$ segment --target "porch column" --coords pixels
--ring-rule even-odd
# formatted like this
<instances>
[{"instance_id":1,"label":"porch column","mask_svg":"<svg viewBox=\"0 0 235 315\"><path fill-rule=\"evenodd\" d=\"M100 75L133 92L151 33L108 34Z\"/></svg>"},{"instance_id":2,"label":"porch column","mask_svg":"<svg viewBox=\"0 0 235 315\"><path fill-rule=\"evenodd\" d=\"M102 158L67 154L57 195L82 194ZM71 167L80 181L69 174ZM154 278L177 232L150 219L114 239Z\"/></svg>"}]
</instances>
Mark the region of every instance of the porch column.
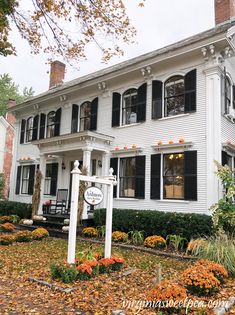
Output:
<instances>
[{"instance_id":1,"label":"porch column","mask_svg":"<svg viewBox=\"0 0 235 315\"><path fill-rule=\"evenodd\" d=\"M86 167L87 169L87 175L90 176L91 166L91 153L93 149L88 147L83 149L82 148L83 154L83 167ZM88 219L88 205L85 201L83 205L82 220L84 220Z\"/></svg>"},{"instance_id":2,"label":"porch column","mask_svg":"<svg viewBox=\"0 0 235 315\"><path fill-rule=\"evenodd\" d=\"M43 205L43 200L44 202L43 198L44 192L45 179L46 163L46 158L44 154L40 154L40 163L39 168L42 174L41 185L40 202L38 212L39 215L43 213L42 209Z\"/></svg>"},{"instance_id":3,"label":"porch column","mask_svg":"<svg viewBox=\"0 0 235 315\"><path fill-rule=\"evenodd\" d=\"M110 159L110 155L109 151L104 151L102 155L102 176L107 176L109 175ZM101 205L101 207L107 208L107 199L106 197L108 193L107 185L103 185L103 192L104 196L105 196L103 201ZM116 175L115 173L114 175Z\"/></svg>"},{"instance_id":4,"label":"porch column","mask_svg":"<svg viewBox=\"0 0 235 315\"><path fill-rule=\"evenodd\" d=\"M220 186L219 181L215 173L217 169L214 160L215 160L221 163L221 92L221 85L222 69L220 65L217 64L208 66L205 70L206 80L206 125L207 129L206 133L207 145L207 209L209 209L214 203L218 202L219 197L220 193Z\"/></svg>"}]
</instances>

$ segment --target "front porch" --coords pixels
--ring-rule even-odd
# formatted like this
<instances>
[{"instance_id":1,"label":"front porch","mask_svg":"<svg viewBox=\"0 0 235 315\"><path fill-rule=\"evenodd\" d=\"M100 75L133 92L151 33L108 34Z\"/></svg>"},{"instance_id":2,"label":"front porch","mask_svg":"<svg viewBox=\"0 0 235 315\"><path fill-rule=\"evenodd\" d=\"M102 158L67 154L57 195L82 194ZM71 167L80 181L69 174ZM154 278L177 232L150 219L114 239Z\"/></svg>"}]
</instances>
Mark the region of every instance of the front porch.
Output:
<instances>
[{"instance_id":1,"label":"front porch","mask_svg":"<svg viewBox=\"0 0 235 315\"><path fill-rule=\"evenodd\" d=\"M94 176L103 176L108 175L110 160L110 145L114 138L109 136L89 131L82 132L34 141L33 143L38 146L40 153L40 170L42 174L41 189L41 195L39 213L45 215L69 215L70 209L71 197L72 177L71 172L73 169L74 160L79 160L81 167L86 169L87 175ZM67 190L67 195L64 207L60 209L53 209L51 212L50 202L56 203L58 190ZM82 219L87 220L92 217L93 211L94 208L84 202L83 206ZM98 206L103 207L107 206L103 203ZM104 189L100 184L99 188Z\"/></svg>"}]
</instances>

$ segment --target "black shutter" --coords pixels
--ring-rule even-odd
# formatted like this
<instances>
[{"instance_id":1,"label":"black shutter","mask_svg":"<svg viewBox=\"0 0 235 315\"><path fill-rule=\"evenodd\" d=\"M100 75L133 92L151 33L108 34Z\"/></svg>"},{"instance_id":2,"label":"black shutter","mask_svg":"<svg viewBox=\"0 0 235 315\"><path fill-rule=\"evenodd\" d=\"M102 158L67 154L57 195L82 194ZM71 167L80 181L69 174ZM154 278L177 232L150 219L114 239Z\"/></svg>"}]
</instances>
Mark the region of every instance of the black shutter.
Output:
<instances>
[{"instance_id":1,"label":"black shutter","mask_svg":"<svg viewBox=\"0 0 235 315\"><path fill-rule=\"evenodd\" d=\"M155 119L162 118L162 90L163 84L161 81L155 80L153 81L152 82L152 119Z\"/></svg>"},{"instance_id":2,"label":"black shutter","mask_svg":"<svg viewBox=\"0 0 235 315\"><path fill-rule=\"evenodd\" d=\"M186 74L185 77L185 113L196 111L196 73L196 69L194 69Z\"/></svg>"},{"instance_id":3,"label":"black shutter","mask_svg":"<svg viewBox=\"0 0 235 315\"><path fill-rule=\"evenodd\" d=\"M227 152L223 151L222 152L222 166L227 165L228 165L228 156Z\"/></svg>"},{"instance_id":4,"label":"black shutter","mask_svg":"<svg viewBox=\"0 0 235 315\"><path fill-rule=\"evenodd\" d=\"M112 98L112 127L115 127L120 126L120 114L121 98L121 94L114 92Z\"/></svg>"},{"instance_id":5,"label":"black shutter","mask_svg":"<svg viewBox=\"0 0 235 315\"><path fill-rule=\"evenodd\" d=\"M233 102L233 109L235 109L235 85L232 86Z\"/></svg>"},{"instance_id":6,"label":"black shutter","mask_svg":"<svg viewBox=\"0 0 235 315\"><path fill-rule=\"evenodd\" d=\"M185 151L184 154L184 177L185 175L184 184L184 199L187 200L197 200L197 151Z\"/></svg>"},{"instance_id":7,"label":"black shutter","mask_svg":"<svg viewBox=\"0 0 235 315\"><path fill-rule=\"evenodd\" d=\"M137 100L137 122L141 122L146 120L146 103L147 87L147 83L143 83L138 89Z\"/></svg>"},{"instance_id":8,"label":"black shutter","mask_svg":"<svg viewBox=\"0 0 235 315\"><path fill-rule=\"evenodd\" d=\"M21 124L21 129L20 140L20 144L24 143L25 134L26 120L24 119L22 119Z\"/></svg>"},{"instance_id":9,"label":"black shutter","mask_svg":"<svg viewBox=\"0 0 235 315\"><path fill-rule=\"evenodd\" d=\"M21 173L22 167L23 166L18 166L17 169L16 185L15 194L19 194L20 190Z\"/></svg>"},{"instance_id":10,"label":"black shutter","mask_svg":"<svg viewBox=\"0 0 235 315\"><path fill-rule=\"evenodd\" d=\"M51 168L51 182L50 195L55 196L56 194L57 186L58 170L58 163L52 163Z\"/></svg>"},{"instance_id":11,"label":"black shutter","mask_svg":"<svg viewBox=\"0 0 235 315\"><path fill-rule=\"evenodd\" d=\"M39 139L44 139L45 133L45 127L46 119L46 115L42 113L41 115L40 113L40 126L39 135Z\"/></svg>"},{"instance_id":12,"label":"black shutter","mask_svg":"<svg viewBox=\"0 0 235 315\"><path fill-rule=\"evenodd\" d=\"M155 155L151 155L151 189L150 198L153 199L160 199L161 193L161 154L153 154Z\"/></svg>"},{"instance_id":13,"label":"black shutter","mask_svg":"<svg viewBox=\"0 0 235 315\"><path fill-rule=\"evenodd\" d=\"M98 97L94 99L91 103L91 115L90 128L91 132L93 130L97 130L97 120L98 104Z\"/></svg>"},{"instance_id":14,"label":"black shutter","mask_svg":"<svg viewBox=\"0 0 235 315\"><path fill-rule=\"evenodd\" d=\"M113 175L116 175L117 177L118 169L118 158L111 158L110 161L110 168L113 168L114 172L113 171ZM114 186L113 191L113 197L116 198L117 196L117 186Z\"/></svg>"},{"instance_id":15,"label":"black shutter","mask_svg":"<svg viewBox=\"0 0 235 315\"><path fill-rule=\"evenodd\" d=\"M39 115L36 115L33 120L33 131L32 140L37 140L38 132L38 127Z\"/></svg>"},{"instance_id":16,"label":"black shutter","mask_svg":"<svg viewBox=\"0 0 235 315\"><path fill-rule=\"evenodd\" d=\"M78 112L79 108L78 105L74 104L73 103L72 109L72 113L71 128L71 133L75 133L77 132L78 124Z\"/></svg>"},{"instance_id":17,"label":"black shutter","mask_svg":"<svg viewBox=\"0 0 235 315\"><path fill-rule=\"evenodd\" d=\"M35 165L30 165L29 168L29 180L28 193L29 195L33 195L34 188L34 184L35 170Z\"/></svg>"},{"instance_id":18,"label":"black shutter","mask_svg":"<svg viewBox=\"0 0 235 315\"><path fill-rule=\"evenodd\" d=\"M145 159L146 161L145 156L136 156L136 164L135 189L135 198L144 199L145 197Z\"/></svg>"},{"instance_id":19,"label":"black shutter","mask_svg":"<svg viewBox=\"0 0 235 315\"><path fill-rule=\"evenodd\" d=\"M55 136L59 136L60 134L60 129L61 113L61 108L60 108L56 111L55 118L55 130L54 134Z\"/></svg>"}]
</instances>

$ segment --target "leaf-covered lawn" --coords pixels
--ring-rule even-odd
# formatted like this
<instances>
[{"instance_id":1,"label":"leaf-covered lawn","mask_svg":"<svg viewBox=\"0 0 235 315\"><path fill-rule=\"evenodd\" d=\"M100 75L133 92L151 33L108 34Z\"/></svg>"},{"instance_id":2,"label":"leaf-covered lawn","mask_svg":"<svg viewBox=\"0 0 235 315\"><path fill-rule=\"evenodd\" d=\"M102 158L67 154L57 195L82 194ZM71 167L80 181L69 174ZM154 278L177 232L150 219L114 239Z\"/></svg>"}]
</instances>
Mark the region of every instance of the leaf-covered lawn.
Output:
<instances>
[{"instance_id":1,"label":"leaf-covered lawn","mask_svg":"<svg viewBox=\"0 0 235 315\"><path fill-rule=\"evenodd\" d=\"M35 241L31 243L19 243L9 246L0 246L0 315L9 314L13 315L18 314L53 314L57 315L62 314L80 314L82 309L87 314L111 314L112 310L125 309L127 314L134 314L134 309L126 308L122 305L128 300L145 300L147 291L152 288L156 274L157 266L161 263L162 269L163 277L177 279L180 275L180 271L185 269L191 263L168 258L160 257L140 252L121 249L114 247L112 253L122 256L126 261L126 265L123 271L119 273L113 273L109 275L101 275L89 281L78 281L73 284L67 285L51 280L50 275L50 266L52 262L57 262L66 260L67 254L67 241L58 239L51 238L41 241ZM28 281L29 276L44 280L62 287L74 287L77 289L70 293L65 293L58 291L54 291L47 287ZM90 246L86 243L77 243L77 251L85 250ZM129 268L135 268L134 272L127 276L117 277ZM140 314L157 314L153 311L149 309L140 311ZM94 251L102 251L102 245L93 245ZM235 290L235 287L230 287L226 290ZM223 289L221 294L228 294Z\"/></svg>"}]
</instances>

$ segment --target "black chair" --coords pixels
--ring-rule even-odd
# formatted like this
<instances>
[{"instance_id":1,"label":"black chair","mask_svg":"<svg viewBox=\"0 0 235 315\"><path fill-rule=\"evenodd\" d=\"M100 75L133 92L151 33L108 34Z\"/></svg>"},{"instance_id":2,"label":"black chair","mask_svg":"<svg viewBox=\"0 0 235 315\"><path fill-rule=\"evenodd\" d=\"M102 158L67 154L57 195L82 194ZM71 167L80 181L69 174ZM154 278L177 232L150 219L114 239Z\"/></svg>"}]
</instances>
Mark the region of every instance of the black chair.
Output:
<instances>
[{"instance_id":1,"label":"black chair","mask_svg":"<svg viewBox=\"0 0 235 315\"><path fill-rule=\"evenodd\" d=\"M58 189L57 192L56 200L55 201L51 200L49 212L51 213L49 214L55 214L59 213L63 214L67 214L67 210L66 208L68 193L68 189Z\"/></svg>"}]
</instances>

